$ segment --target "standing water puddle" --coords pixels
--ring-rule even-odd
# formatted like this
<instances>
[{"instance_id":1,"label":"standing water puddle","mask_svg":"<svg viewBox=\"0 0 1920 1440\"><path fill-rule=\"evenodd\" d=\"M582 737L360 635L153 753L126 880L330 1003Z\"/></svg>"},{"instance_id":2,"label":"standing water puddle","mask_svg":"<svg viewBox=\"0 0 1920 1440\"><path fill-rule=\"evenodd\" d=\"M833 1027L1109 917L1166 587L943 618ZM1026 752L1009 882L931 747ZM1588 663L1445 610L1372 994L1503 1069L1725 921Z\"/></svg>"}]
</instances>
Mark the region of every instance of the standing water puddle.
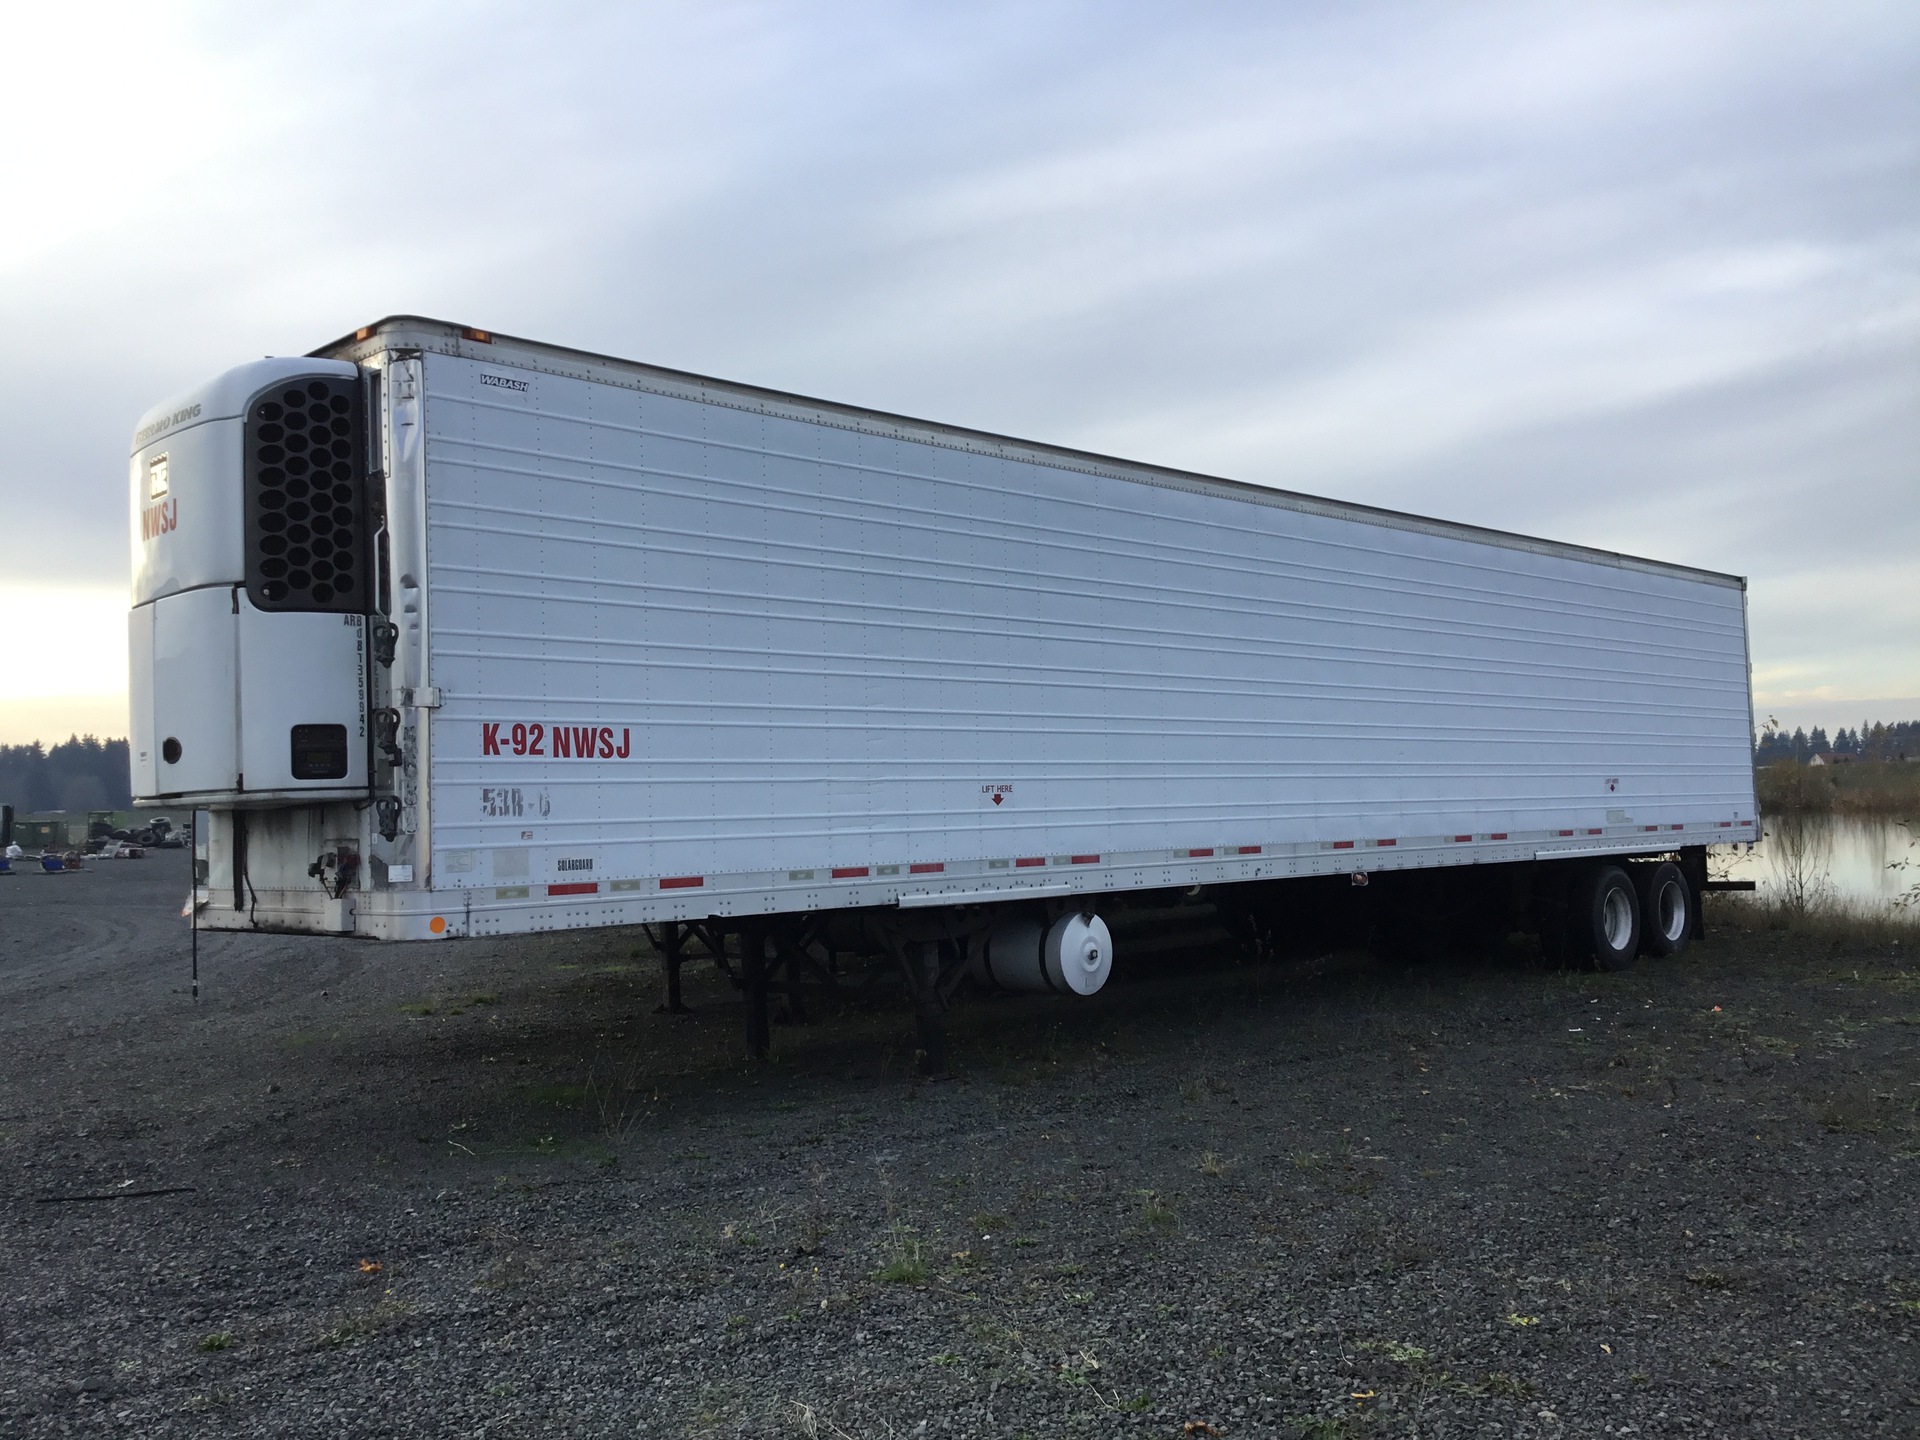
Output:
<instances>
[{"instance_id":1,"label":"standing water puddle","mask_svg":"<svg viewBox=\"0 0 1920 1440\"><path fill-rule=\"evenodd\" d=\"M1710 852L1710 872L1717 877L1756 881L1760 896L1771 900L1815 904L1832 901L1859 910L1882 911L1920 882L1920 822L1877 816L1817 814L1774 814L1763 819L1763 837L1757 845L1717 847Z\"/></svg>"}]
</instances>

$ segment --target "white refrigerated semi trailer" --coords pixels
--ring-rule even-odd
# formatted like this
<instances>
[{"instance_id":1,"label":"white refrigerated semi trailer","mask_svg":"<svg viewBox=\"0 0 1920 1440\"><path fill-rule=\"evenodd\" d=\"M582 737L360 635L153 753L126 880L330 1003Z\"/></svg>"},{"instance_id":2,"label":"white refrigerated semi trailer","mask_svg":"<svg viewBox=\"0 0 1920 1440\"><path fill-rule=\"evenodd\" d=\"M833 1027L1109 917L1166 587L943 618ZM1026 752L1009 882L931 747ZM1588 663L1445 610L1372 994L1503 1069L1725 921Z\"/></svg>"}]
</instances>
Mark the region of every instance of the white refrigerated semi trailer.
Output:
<instances>
[{"instance_id":1,"label":"white refrigerated semi trailer","mask_svg":"<svg viewBox=\"0 0 1920 1440\"><path fill-rule=\"evenodd\" d=\"M1572 877L1555 892L1593 953L1685 938L1708 844L1756 839L1744 583L1730 576L1312 497L809 399L412 317L391 317L304 357L248 363L148 413L133 435L132 767L138 801L209 811L200 924L415 940L634 923L770 934L791 918L853 913L922 979L971 961L1008 982L1097 988L1111 948L1097 911L1128 892L1496 865ZM1661 857L1679 868L1596 863Z\"/></svg>"}]
</instances>

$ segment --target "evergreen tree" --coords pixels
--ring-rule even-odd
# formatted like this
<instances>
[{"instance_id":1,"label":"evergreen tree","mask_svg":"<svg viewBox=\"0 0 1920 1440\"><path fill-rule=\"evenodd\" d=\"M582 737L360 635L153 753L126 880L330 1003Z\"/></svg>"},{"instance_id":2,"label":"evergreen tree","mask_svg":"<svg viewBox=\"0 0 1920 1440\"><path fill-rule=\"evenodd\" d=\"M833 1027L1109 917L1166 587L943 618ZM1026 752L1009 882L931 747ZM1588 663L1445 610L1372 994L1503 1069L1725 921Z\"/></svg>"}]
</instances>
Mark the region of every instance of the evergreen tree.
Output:
<instances>
[{"instance_id":1,"label":"evergreen tree","mask_svg":"<svg viewBox=\"0 0 1920 1440\"><path fill-rule=\"evenodd\" d=\"M131 802L127 741L119 740L102 741L91 736L74 737L49 749L38 742L25 745L0 745L0 802L12 804L20 815L51 810L126 809Z\"/></svg>"}]
</instances>

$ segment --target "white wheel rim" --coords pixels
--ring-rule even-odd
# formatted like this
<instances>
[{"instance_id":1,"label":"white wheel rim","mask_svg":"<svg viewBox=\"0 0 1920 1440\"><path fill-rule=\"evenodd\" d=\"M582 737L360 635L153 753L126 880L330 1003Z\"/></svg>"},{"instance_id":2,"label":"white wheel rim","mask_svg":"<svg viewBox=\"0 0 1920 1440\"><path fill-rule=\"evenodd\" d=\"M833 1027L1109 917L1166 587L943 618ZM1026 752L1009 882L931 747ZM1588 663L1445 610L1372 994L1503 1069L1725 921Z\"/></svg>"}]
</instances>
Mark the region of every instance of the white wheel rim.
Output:
<instances>
[{"instance_id":1,"label":"white wheel rim","mask_svg":"<svg viewBox=\"0 0 1920 1440\"><path fill-rule=\"evenodd\" d=\"M1603 915L1603 927L1606 940L1611 950L1618 952L1627 948L1631 941L1633 930L1633 914L1630 900L1624 888L1616 885L1610 889L1604 902Z\"/></svg>"},{"instance_id":2,"label":"white wheel rim","mask_svg":"<svg viewBox=\"0 0 1920 1440\"><path fill-rule=\"evenodd\" d=\"M1687 909L1684 889L1679 883L1669 880L1661 889L1657 899L1657 915L1662 935L1670 943L1677 943L1684 937L1687 921Z\"/></svg>"}]
</instances>

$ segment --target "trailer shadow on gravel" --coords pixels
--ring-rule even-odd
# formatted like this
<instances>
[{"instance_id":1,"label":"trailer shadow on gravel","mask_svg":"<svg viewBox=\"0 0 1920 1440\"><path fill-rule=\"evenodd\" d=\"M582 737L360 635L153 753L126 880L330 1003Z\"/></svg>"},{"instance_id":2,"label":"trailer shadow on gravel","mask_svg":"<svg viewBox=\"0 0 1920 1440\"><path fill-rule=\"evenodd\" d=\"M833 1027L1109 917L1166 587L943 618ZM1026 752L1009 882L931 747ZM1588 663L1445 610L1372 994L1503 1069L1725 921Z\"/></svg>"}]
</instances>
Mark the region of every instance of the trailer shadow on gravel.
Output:
<instances>
[{"instance_id":1,"label":"trailer shadow on gravel","mask_svg":"<svg viewBox=\"0 0 1920 1440\"><path fill-rule=\"evenodd\" d=\"M565 1136L567 1145L605 1155L607 1145L686 1107L737 1109L743 1097L763 1092L837 1094L841 1089L981 1082L1017 1086L1067 1074L1094 1079L1116 1065L1152 1059L1192 1064L1197 1074L1234 1059L1217 1028L1225 1020L1267 1022L1276 1045L1362 1042L1402 1006L1445 1006L1476 986L1547 973L1536 940L1516 933L1480 954L1459 951L1410 966L1355 947L1258 961L1209 926L1211 908L1200 906L1194 943L1163 943L1117 964L1112 982L1095 996L1073 999L963 991L950 1014L950 1075L930 1083L916 1076L912 1004L898 984L881 983L838 1002L812 1002L802 1018L775 1006L767 1059L748 1059L745 1004L735 983L711 964L688 964L681 980L686 1013L664 1014L663 961L642 929L515 941L510 948L531 961L555 945L572 958L537 963L495 992L443 985L400 1007L416 1022L402 1042L409 1053L427 1031L438 1057L451 1065L532 1068L541 1077L505 1087L528 1097L533 1109L516 1117L512 1128Z\"/></svg>"}]
</instances>

